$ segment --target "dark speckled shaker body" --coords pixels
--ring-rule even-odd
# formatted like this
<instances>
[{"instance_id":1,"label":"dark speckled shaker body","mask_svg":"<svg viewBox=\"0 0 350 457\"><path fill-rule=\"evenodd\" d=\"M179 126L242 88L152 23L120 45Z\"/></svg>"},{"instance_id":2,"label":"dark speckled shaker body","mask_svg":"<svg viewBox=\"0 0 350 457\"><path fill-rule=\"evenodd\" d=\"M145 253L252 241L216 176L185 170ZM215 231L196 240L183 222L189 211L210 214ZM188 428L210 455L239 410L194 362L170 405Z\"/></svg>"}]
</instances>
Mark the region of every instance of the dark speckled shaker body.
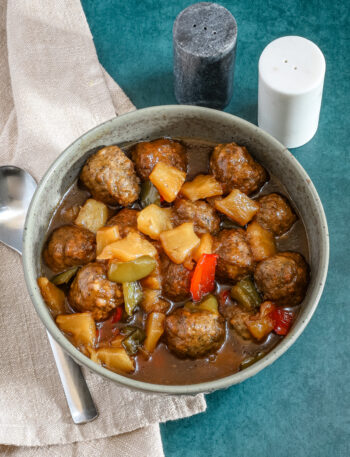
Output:
<instances>
[{"instance_id":1,"label":"dark speckled shaker body","mask_svg":"<svg viewBox=\"0 0 350 457\"><path fill-rule=\"evenodd\" d=\"M201 2L190 6L182 11L176 18L173 29L175 97L180 104L189 104L221 109L227 106L232 96L233 90L233 83L237 36L237 25L233 15L225 8L215 3Z\"/></svg>"}]
</instances>

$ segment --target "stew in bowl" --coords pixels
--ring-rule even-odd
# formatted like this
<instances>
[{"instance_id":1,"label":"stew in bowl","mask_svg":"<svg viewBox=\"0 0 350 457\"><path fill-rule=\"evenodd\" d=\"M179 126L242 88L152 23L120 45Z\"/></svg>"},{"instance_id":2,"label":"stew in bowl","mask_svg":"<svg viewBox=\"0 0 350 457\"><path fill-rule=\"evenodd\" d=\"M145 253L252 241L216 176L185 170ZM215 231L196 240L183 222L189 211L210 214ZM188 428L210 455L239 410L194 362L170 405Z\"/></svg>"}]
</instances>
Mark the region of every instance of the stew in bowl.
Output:
<instances>
[{"instance_id":1,"label":"stew in bowl","mask_svg":"<svg viewBox=\"0 0 350 457\"><path fill-rule=\"evenodd\" d=\"M42 275L37 279L40 291L58 327L75 346L95 363L124 376L149 383L171 385L196 384L225 377L241 371L262 358L280 343L293 326L308 288L310 276L308 243L305 226L298 210L280 179L258 162L247 148L234 142L215 142L194 138L163 137L151 140L97 147L83 165L78 178L71 186L56 209L47 230L47 239L42 252Z\"/></svg>"}]
</instances>

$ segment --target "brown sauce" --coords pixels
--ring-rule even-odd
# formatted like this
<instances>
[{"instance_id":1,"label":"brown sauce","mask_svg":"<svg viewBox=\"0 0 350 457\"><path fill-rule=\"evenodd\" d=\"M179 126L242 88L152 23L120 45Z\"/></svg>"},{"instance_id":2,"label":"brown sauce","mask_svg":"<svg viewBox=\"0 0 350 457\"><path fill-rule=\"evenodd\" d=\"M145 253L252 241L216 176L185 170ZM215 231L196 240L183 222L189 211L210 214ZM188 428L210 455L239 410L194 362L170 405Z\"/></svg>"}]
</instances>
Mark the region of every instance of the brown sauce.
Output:
<instances>
[{"instance_id":1,"label":"brown sauce","mask_svg":"<svg viewBox=\"0 0 350 457\"><path fill-rule=\"evenodd\" d=\"M241 363L248 358L260 357L270 351L283 338L271 332L263 343L256 343L242 338L227 325L226 339L220 350L214 355L204 358L194 360L188 359L180 359L170 352L164 343L159 343L151 358L147 360L141 353L135 357L136 367L134 373L124 376L151 383L172 385L193 384L218 379L232 374L240 370ZM209 166L209 157L216 143L183 138L179 139L187 148L189 163L187 179L191 181L198 173L207 173ZM303 223L300 217L287 234L275 239L279 251L291 250L301 253L308 262L309 258L307 236ZM67 223L64 214L69 208L75 205L82 205L89 196L88 192L79 188L77 181L67 191L61 203L54 213L48 229L48 234L56 228ZM298 215L298 211L285 188L276 176L270 175L270 179L253 198L274 192L279 193L287 197ZM107 340L112 337L113 326L110 319L98 324L100 341ZM134 324L143 322L145 318L142 311L137 311L129 323ZM54 275L43 263L43 273L50 278ZM136 143L121 145L122 149L126 152ZM222 284L217 284L217 293L226 286ZM172 303L170 311L181 305ZM115 213L115 208L111 209L111 215Z\"/></svg>"}]
</instances>

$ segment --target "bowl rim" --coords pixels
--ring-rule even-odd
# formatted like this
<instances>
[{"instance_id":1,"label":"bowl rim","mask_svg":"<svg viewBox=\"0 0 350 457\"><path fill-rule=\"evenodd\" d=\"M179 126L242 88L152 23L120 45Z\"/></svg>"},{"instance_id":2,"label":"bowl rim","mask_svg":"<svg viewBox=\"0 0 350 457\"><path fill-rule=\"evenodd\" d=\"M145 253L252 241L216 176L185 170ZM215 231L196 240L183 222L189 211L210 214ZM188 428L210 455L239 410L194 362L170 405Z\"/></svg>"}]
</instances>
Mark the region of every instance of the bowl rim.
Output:
<instances>
[{"instance_id":1,"label":"bowl rim","mask_svg":"<svg viewBox=\"0 0 350 457\"><path fill-rule=\"evenodd\" d=\"M315 187L305 170L289 150L269 134L250 122L231 114L209 108L187 105L163 105L145 108L127 113L108 120L87 131L73 142L59 155L46 172L37 187L28 210L24 228L23 243L23 264L25 280L29 294L40 319L53 338L75 361L103 377L126 387L143 391L164 394L193 394L226 388L250 378L274 362L292 346L307 326L317 307L323 291L327 276L329 259L329 237L327 221L323 207ZM30 241L30 234L35 228L35 208L45 194L46 185L55 169L63 165L73 146L82 140L94 135L94 133L110 123L115 123L121 118L152 115L152 113L159 115L160 110L164 116L168 113L175 114L209 114L215 112L215 116L242 125L263 136L271 144L278 148L284 160L289 161L303 179L309 183L308 189L318 208L321 228L322 243L324 248L319 267L321 274L315 288L316 294L303 319L294 326L286 337L264 357L243 370L222 378L200 383L179 385L157 384L141 381L116 373L97 364L78 350L63 334L57 327L40 294L36 281L36 277L31 268L35 255L32 251Z\"/></svg>"}]
</instances>

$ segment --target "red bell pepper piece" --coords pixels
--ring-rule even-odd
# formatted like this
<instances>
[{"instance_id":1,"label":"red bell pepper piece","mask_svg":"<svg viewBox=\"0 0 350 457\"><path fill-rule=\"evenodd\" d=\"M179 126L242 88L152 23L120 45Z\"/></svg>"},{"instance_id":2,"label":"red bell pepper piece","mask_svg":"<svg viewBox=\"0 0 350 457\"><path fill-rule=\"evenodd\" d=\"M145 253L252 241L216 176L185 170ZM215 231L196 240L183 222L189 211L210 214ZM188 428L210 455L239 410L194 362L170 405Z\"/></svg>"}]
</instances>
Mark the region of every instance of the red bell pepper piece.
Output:
<instances>
[{"instance_id":1,"label":"red bell pepper piece","mask_svg":"<svg viewBox=\"0 0 350 457\"><path fill-rule=\"evenodd\" d=\"M202 254L196 266L192 277L191 282L190 290L194 301L200 301L202 296L214 290L215 285L215 271L217 263L218 255L216 254Z\"/></svg>"},{"instance_id":2,"label":"red bell pepper piece","mask_svg":"<svg viewBox=\"0 0 350 457\"><path fill-rule=\"evenodd\" d=\"M275 333L279 335L286 335L289 331L294 319L294 312L281 308L275 308L270 314L270 316L273 322L274 328Z\"/></svg>"},{"instance_id":3,"label":"red bell pepper piece","mask_svg":"<svg viewBox=\"0 0 350 457\"><path fill-rule=\"evenodd\" d=\"M116 323L120 321L123 313L122 307L120 306L118 307L117 307L114 314L112 318L112 323Z\"/></svg>"}]
</instances>

